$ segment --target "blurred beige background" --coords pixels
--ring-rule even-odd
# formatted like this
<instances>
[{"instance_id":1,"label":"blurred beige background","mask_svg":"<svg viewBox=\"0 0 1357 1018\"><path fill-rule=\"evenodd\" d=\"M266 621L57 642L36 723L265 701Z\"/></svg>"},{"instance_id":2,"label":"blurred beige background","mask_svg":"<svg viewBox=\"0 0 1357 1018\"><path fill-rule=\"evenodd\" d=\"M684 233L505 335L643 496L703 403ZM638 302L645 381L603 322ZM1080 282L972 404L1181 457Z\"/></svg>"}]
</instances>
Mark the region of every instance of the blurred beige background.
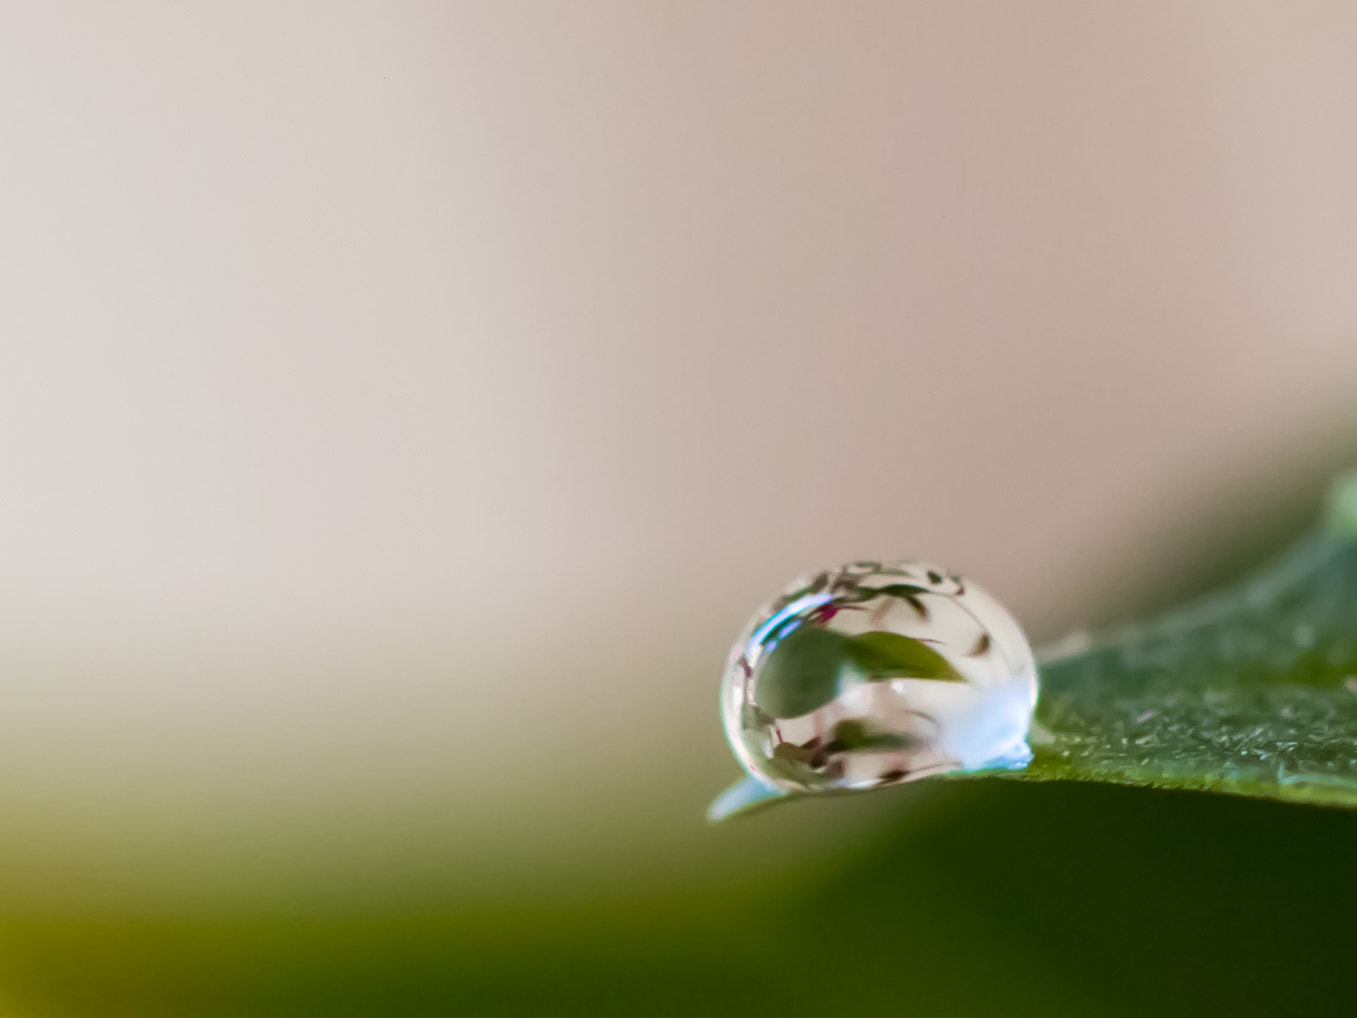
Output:
<instances>
[{"instance_id":1,"label":"blurred beige background","mask_svg":"<svg viewBox=\"0 0 1357 1018\"><path fill-rule=\"evenodd\" d=\"M856 556L928 555L983 579L1042 639L1177 588L1233 541L1304 513L1324 474L1353 451L1357 376L1357 7L1346 3L615 3L10 4L0 18L0 804L7 819L4 882L14 895L209 894L274 886L291 895L341 874L349 891L451 876L481 894L541 886L604 858L609 879L687 879L734 843L699 826L705 800L736 774L716 722L715 689L727 642L757 603L801 570Z\"/></svg>"}]
</instances>

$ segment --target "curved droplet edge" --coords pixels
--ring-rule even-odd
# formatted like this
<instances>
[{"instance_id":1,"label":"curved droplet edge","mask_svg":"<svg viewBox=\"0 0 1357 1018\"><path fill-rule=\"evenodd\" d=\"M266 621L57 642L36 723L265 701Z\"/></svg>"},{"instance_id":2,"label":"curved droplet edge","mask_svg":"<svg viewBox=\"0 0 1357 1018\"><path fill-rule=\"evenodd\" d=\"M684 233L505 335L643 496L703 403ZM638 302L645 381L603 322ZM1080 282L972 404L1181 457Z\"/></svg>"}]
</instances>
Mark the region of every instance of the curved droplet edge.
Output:
<instances>
[{"instance_id":1,"label":"curved droplet edge","mask_svg":"<svg viewBox=\"0 0 1357 1018\"><path fill-rule=\"evenodd\" d=\"M714 799L708 808L707 822L714 824L738 815L746 815L781 801L803 797L773 787L753 777L746 777L727 788ZM979 777L1024 770L1032 761L1033 753L1025 741L1004 754L974 768L945 771L931 776L936 778ZM859 794L875 789L839 789L827 794Z\"/></svg>"}]
</instances>

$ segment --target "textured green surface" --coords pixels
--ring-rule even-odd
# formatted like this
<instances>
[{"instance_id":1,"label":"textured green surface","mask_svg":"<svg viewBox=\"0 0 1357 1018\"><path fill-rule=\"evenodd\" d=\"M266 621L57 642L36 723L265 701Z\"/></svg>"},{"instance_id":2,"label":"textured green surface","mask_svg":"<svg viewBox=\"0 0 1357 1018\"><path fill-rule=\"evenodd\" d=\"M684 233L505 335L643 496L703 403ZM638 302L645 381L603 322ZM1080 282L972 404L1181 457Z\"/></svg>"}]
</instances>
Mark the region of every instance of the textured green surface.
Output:
<instances>
[{"instance_id":1,"label":"textured green surface","mask_svg":"<svg viewBox=\"0 0 1357 1018\"><path fill-rule=\"evenodd\" d=\"M1024 772L998 772L1027 780L1066 778L1205 790L1357 807L1357 544L1338 535L1312 537L1254 579L1069 657L1042 664L1041 695L1031 740L1036 757Z\"/></svg>"},{"instance_id":2,"label":"textured green surface","mask_svg":"<svg viewBox=\"0 0 1357 1018\"><path fill-rule=\"evenodd\" d=\"M1323 529L1242 583L1101 640L1071 638L1062 652L1042 655L1039 701L1030 738L1035 758L1025 769L968 772L948 778L994 776L1026 781L1065 779L1210 791L1289 801L1357 807L1357 479L1346 477L1333 486ZM749 779L720 796L709 813L714 820L764 805L781 797L760 789Z\"/></svg>"}]
</instances>

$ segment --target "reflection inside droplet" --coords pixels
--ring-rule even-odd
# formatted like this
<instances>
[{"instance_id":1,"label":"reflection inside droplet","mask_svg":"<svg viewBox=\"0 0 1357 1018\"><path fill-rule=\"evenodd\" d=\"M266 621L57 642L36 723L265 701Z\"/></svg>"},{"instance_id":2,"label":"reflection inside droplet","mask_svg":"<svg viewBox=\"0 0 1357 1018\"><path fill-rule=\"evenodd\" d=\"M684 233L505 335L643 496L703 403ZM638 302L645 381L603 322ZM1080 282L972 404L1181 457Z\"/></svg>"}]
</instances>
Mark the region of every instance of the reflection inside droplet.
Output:
<instances>
[{"instance_id":1,"label":"reflection inside droplet","mask_svg":"<svg viewBox=\"0 0 1357 1018\"><path fill-rule=\"evenodd\" d=\"M755 777L785 792L872 788L950 771L1024 766L1031 756L1026 739L1037 692L1033 654L1021 629L1005 609L973 583L926 563L859 562L799 581L756 615L732 650L722 693L723 720L729 741L744 767Z\"/></svg>"}]
</instances>

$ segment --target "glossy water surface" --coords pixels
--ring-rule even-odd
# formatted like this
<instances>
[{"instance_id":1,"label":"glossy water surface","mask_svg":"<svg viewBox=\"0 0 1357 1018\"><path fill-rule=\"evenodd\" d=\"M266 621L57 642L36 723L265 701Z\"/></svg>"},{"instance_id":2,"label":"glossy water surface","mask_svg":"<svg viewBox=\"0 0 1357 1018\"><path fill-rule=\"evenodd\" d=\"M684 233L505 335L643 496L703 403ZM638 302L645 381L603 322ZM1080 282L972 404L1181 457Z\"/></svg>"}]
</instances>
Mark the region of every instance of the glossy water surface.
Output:
<instances>
[{"instance_id":1,"label":"glossy water surface","mask_svg":"<svg viewBox=\"0 0 1357 1018\"><path fill-rule=\"evenodd\" d=\"M926 562L858 562L802 579L757 613L733 647L722 694L723 721L733 749L749 773L777 792L866 789L952 771L988 767L1021 766L1030 758L1026 738L1037 690L1033 654L1019 626L1001 605L972 582Z\"/></svg>"}]
</instances>

